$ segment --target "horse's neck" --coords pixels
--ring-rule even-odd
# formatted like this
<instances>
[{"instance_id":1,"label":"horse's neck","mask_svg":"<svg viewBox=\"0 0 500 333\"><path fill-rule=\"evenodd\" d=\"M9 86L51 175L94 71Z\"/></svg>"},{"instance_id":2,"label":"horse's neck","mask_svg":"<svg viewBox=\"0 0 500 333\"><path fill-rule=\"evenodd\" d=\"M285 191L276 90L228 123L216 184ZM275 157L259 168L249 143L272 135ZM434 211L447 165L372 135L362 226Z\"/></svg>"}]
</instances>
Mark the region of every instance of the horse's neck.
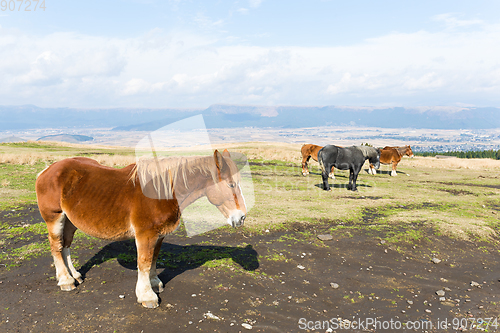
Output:
<instances>
[{"instance_id":1,"label":"horse's neck","mask_svg":"<svg viewBox=\"0 0 500 333\"><path fill-rule=\"evenodd\" d=\"M406 147L399 147L397 148L396 149L396 150L400 156L403 156L406 152Z\"/></svg>"},{"instance_id":2,"label":"horse's neck","mask_svg":"<svg viewBox=\"0 0 500 333\"><path fill-rule=\"evenodd\" d=\"M177 175L177 178L173 189L175 197L177 200L180 207L181 211L195 201L201 197L205 196L205 191L208 186L214 186L213 181L210 174L208 175L203 174L200 169L196 168L193 172L186 171L186 181L184 181L184 177L180 171Z\"/></svg>"}]
</instances>

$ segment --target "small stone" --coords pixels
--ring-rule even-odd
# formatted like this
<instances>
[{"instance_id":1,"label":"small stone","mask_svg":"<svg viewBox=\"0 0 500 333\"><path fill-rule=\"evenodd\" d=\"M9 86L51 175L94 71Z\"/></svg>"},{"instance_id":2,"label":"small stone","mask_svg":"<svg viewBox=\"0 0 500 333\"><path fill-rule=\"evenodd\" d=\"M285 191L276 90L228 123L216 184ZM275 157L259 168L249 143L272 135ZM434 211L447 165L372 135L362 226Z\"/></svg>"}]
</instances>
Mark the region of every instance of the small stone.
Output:
<instances>
[{"instance_id":1,"label":"small stone","mask_svg":"<svg viewBox=\"0 0 500 333\"><path fill-rule=\"evenodd\" d=\"M433 258L431 261L435 264L439 264L441 261L441 260L437 258Z\"/></svg>"},{"instance_id":2,"label":"small stone","mask_svg":"<svg viewBox=\"0 0 500 333\"><path fill-rule=\"evenodd\" d=\"M333 239L333 236L329 234L321 234L323 235L319 235L316 237L322 241L328 241Z\"/></svg>"},{"instance_id":3,"label":"small stone","mask_svg":"<svg viewBox=\"0 0 500 333\"><path fill-rule=\"evenodd\" d=\"M445 291L443 290L439 290L435 292L437 293L436 294L441 297L445 295Z\"/></svg>"},{"instance_id":4,"label":"small stone","mask_svg":"<svg viewBox=\"0 0 500 333\"><path fill-rule=\"evenodd\" d=\"M405 310L401 310L401 314L402 312L403 314L407 312Z\"/></svg>"},{"instance_id":5,"label":"small stone","mask_svg":"<svg viewBox=\"0 0 500 333\"><path fill-rule=\"evenodd\" d=\"M205 319L206 318L212 320L219 321L220 319L219 317L213 314L210 311L204 314Z\"/></svg>"},{"instance_id":6,"label":"small stone","mask_svg":"<svg viewBox=\"0 0 500 333\"><path fill-rule=\"evenodd\" d=\"M440 296L439 301L442 302L446 301L446 298L445 297L441 297Z\"/></svg>"},{"instance_id":7,"label":"small stone","mask_svg":"<svg viewBox=\"0 0 500 333\"><path fill-rule=\"evenodd\" d=\"M451 292L451 289L447 287L444 287L443 290L447 292Z\"/></svg>"},{"instance_id":8,"label":"small stone","mask_svg":"<svg viewBox=\"0 0 500 333\"><path fill-rule=\"evenodd\" d=\"M431 313L432 311L429 309L425 309L426 314L427 313Z\"/></svg>"},{"instance_id":9,"label":"small stone","mask_svg":"<svg viewBox=\"0 0 500 333\"><path fill-rule=\"evenodd\" d=\"M125 298L125 295L119 295L120 300L121 299Z\"/></svg>"},{"instance_id":10,"label":"small stone","mask_svg":"<svg viewBox=\"0 0 500 333\"><path fill-rule=\"evenodd\" d=\"M482 309L485 307L482 305L480 305L479 304L478 309Z\"/></svg>"},{"instance_id":11,"label":"small stone","mask_svg":"<svg viewBox=\"0 0 500 333\"><path fill-rule=\"evenodd\" d=\"M387 242L384 240L382 240L381 239L380 244L384 244Z\"/></svg>"},{"instance_id":12,"label":"small stone","mask_svg":"<svg viewBox=\"0 0 500 333\"><path fill-rule=\"evenodd\" d=\"M340 286L336 283L330 283L330 286L334 289L338 289L339 287Z\"/></svg>"},{"instance_id":13,"label":"small stone","mask_svg":"<svg viewBox=\"0 0 500 333\"><path fill-rule=\"evenodd\" d=\"M480 286L479 283L475 282L476 281L471 281L470 285L473 287L479 287Z\"/></svg>"},{"instance_id":14,"label":"small stone","mask_svg":"<svg viewBox=\"0 0 500 333\"><path fill-rule=\"evenodd\" d=\"M193 297L194 297L198 296L195 294L190 295Z\"/></svg>"},{"instance_id":15,"label":"small stone","mask_svg":"<svg viewBox=\"0 0 500 333\"><path fill-rule=\"evenodd\" d=\"M410 300L407 300L407 302L409 305L413 305L414 302Z\"/></svg>"},{"instance_id":16,"label":"small stone","mask_svg":"<svg viewBox=\"0 0 500 333\"><path fill-rule=\"evenodd\" d=\"M242 327L248 330L251 330L253 328L252 325L245 323L241 324Z\"/></svg>"},{"instance_id":17,"label":"small stone","mask_svg":"<svg viewBox=\"0 0 500 333\"><path fill-rule=\"evenodd\" d=\"M383 251L386 253L388 253L388 250L386 249Z\"/></svg>"},{"instance_id":18,"label":"small stone","mask_svg":"<svg viewBox=\"0 0 500 333\"><path fill-rule=\"evenodd\" d=\"M298 266L297 264L297 268L301 269L302 270L306 269L305 268L304 266L299 264Z\"/></svg>"},{"instance_id":19,"label":"small stone","mask_svg":"<svg viewBox=\"0 0 500 333\"><path fill-rule=\"evenodd\" d=\"M448 282L448 280L444 278L440 278L440 281L446 283Z\"/></svg>"}]
</instances>

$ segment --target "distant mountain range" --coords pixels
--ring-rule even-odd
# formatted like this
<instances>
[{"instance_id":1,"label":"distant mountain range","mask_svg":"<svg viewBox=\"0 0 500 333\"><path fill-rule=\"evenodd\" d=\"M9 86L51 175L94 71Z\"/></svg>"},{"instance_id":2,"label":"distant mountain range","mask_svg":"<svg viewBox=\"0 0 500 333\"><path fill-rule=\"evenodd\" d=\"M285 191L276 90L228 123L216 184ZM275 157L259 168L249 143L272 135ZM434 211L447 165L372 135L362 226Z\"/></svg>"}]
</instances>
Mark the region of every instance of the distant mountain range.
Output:
<instances>
[{"instance_id":1,"label":"distant mountain range","mask_svg":"<svg viewBox=\"0 0 500 333\"><path fill-rule=\"evenodd\" d=\"M96 109L58 108L42 108L31 105L22 106L0 106L0 130L19 130L43 128L100 128L111 128L124 131L152 131L176 121L203 113L207 128L265 127L280 128L296 128L326 126L360 126L390 128L466 129L483 129L500 128L500 108L492 107L427 107L411 108L397 107L391 108L326 106L322 107L304 106L278 106L274 107L258 106L214 105L204 109L176 109L118 108Z\"/></svg>"}]
</instances>

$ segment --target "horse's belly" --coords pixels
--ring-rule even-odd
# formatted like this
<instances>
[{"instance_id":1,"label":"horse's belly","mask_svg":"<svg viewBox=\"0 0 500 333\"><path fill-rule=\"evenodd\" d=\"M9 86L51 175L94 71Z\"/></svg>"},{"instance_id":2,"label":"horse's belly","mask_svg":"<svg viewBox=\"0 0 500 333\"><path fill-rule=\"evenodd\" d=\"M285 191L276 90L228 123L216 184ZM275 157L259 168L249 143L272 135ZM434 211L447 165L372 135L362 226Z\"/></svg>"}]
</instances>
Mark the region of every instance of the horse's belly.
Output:
<instances>
[{"instance_id":1,"label":"horse's belly","mask_svg":"<svg viewBox=\"0 0 500 333\"><path fill-rule=\"evenodd\" d=\"M75 212L68 211L66 215L73 225L88 235L102 239L116 241L134 238L134 231L126 219L121 220L119 219L111 218L108 216L92 216L85 214L79 214Z\"/></svg>"}]
</instances>

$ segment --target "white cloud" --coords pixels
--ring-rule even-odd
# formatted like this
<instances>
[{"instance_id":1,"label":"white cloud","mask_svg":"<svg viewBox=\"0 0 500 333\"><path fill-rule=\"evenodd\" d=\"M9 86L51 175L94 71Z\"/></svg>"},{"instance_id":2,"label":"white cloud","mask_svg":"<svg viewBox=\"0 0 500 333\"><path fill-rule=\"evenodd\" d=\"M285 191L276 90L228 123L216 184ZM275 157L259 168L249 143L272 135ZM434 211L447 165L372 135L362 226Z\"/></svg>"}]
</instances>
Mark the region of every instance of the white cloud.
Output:
<instances>
[{"instance_id":1,"label":"white cloud","mask_svg":"<svg viewBox=\"0 0 500 333\"><path fill-rule=\"evenodd\" d=\"M456 17L456 14L452 13L444 13L446 14L442 14L434 16L433 19L438 22L443 22L446 26L447 28L452 29L457 28L474 26L479 25L483 25L484 23L483 21L478 19L466 20L462 20Z\"/></svg>"},{"instance_id":2,"label":"white cloud","mask_svg":"<svg viewBox=\"0 0 500 333\"><path fill-rule=\"evenodd\" d=\"M498 105L500 100L500 26L483 23L476 23L474 30L449 29L454 23L437 32L419 31L411 33L394 33L367 40L356 45L329 47L260 47L235 43L223 45L229 41L183 32L167 32L157 29L136 38L108 38L66 33L60 33L43 36L28 36L12 30L1 29L0 37L0 97L3 104L34 104L42 106L104 107L120 106L175 107L201 107L216 103L257 104L267 105L286 104L317 105L335 104L356 105L398 105L413 106L434 104L449 105L477 104L484 105ZM453 22L453 17L447 16L441 19ZM220 25L210 21L208 25Z\"/></svg>"},{"instance_id":3,"label":"white cloud","mask_svg":"<svg viewBox=\"0 0 500 333\"><path fill-rule=\"evenodd\" d=\"M260 6L263 1L264 0L249 0L249 6L253 8L256 8Z\"/></svg>"}]
</instances>

